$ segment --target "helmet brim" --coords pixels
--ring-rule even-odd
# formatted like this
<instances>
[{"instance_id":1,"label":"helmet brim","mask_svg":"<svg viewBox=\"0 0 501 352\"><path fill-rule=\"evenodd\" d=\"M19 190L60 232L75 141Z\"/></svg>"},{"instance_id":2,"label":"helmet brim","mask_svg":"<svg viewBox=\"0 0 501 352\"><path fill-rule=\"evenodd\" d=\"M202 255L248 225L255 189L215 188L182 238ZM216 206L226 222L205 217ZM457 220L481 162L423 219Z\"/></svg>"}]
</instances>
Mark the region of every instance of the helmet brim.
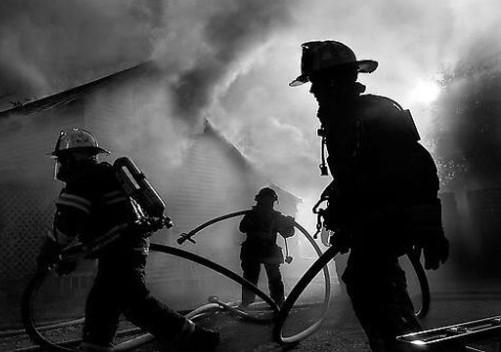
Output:
<instances>
[{"instance_id":1,"label":"helmet brim","mask_svg":"<svg viewBox=\"0 0 501 352\"><path fill-rule=\"evenodd\" d=\"M357 70L360 73L371 73L376 70L378 66L378 62L373 60L361 60L357 61L356 60ZM309 77L311 73L299 75L296 79L289 83L289 87L294 87L299 86L310 81ZM329 69L334 68L342 65L335 65L321 70L316 72L320 72Z\"/></svg>"},{"instance_id":2,"label":"helmet brim","mask_svg":"<svg viewBox=\"0 0 501 352\"><path fill-rule=\"evenodd\" d=\"M53 158L56 158L66 154L69 154L75 152L91 152L95 155L100 154L111 154L111 152L103 148L99 147L76 147L78 148L67 149L69 150L54 151L50 153L47 153L47 155Z\"/></svg>"}]
</instances>

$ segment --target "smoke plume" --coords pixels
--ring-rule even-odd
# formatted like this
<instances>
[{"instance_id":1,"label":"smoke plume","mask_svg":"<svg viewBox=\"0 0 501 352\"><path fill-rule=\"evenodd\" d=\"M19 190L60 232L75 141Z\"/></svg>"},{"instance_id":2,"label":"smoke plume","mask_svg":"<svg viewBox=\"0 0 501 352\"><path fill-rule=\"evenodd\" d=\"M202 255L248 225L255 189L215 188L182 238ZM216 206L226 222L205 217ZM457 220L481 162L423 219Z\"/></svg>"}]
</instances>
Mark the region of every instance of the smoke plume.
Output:
<instances>
[{"instance_id":1,"label":"smoke plume","mask_svg":"<svg viewBox=\"0 0 501 352\"><path fill-rule=\"evenodd\" d=\"M470 44L461 60L453 67L445 72L442 83L444 91L440 99L435 102L435 114L439 120L435 123L434 137L436 145L436 154L440 162L444 164L441 170L443 175L442 179L445 186L454 190L469 189L497 186L501 175L501 123L499 117L501 113L501 100L499 96L501 89L501 46L496 45L497 37L492 35L496 32L489 31L477 41Z\"/></svg>"},{"instance_id":2,"label":"smoke plume","mask_svg":"<svg viewBox=\"0 0 501 352\"><path fill-rule=\"evenodd\" d=\"M158 38L157 47L154 56L161 66L173 76L171 87L177 114L188 119L197 119L213 102L218 92L226 87L245 65L247 57L271 40L271 36L290 22L289 8L292 2L258 0L260 1L223 1L211 2L211 6L206 6L205 2L195 1L184 4L179 3L169 7L166 21L167 25L164 36ZM178 18L185 15L183 19Z\"/></svg>"},{"instance_id":3,"label":"smoke plume","mask_svg":"<svg viewBox=\"0 0 501 352\"><path fill-rule=\"evenodd\" d=\"M73 87L103 75L112 73L142 61L152 52L151 32L158 26L161 12L153 11L154 1L141 2L136 0L84 1L71 1L57 0L45 2L33 0L8 0L0 2L0 74L2 81L0 96L22 102Z\"/></svg>"},{"instance_id":4,"label":"smoke plume","mask_svg":"<svg viewBox=\"0 0 501 352\"><path fill-rule=\"evenodd\" d=\"M367 85L367 92L389 96L411 109L425 144L433 149L433 153L450 154L455 148L472 149L462 144L477 140L463 137L462 119L450 113L455 100L474 89L479 97L494 97L498 84L485 83L483 74L459 79L461 67L473 67L478 71L499 54L498 31L501 11L496 0L474 1L367 1L337 2L322 0L303 1L208 1L196 0L178 1L92 0L83 2L56 0L48 2L7 0L0 4L0 74L3 84L0 90L0 102L18 101L59 91L152 58L163 71L165 83L145 104L135 98L131 119L143 113L139 107L146 106L158 116L156 122L173 115L196 126L205 116L256 165L281 186L305 199L305 212L329 180L318 176L319 142L316 132L315 103L305 87L289 88L287 84L299 74L300 44L307 41L331 39L341 41L352 47L359 59L379 60L379 68L374 73L361 75L360 80ZM456 76L454 83L442 86L436 103L423 98L415 87L421 82L444 82L448 73ZM445 144L436 142L438 131L448 136ZM158 131L157 125L152 123L146 131ZM499 136L492 134L492 149ZM489 69L498 72L498 65L489 65Z\"/></svg>"}]
</instances>

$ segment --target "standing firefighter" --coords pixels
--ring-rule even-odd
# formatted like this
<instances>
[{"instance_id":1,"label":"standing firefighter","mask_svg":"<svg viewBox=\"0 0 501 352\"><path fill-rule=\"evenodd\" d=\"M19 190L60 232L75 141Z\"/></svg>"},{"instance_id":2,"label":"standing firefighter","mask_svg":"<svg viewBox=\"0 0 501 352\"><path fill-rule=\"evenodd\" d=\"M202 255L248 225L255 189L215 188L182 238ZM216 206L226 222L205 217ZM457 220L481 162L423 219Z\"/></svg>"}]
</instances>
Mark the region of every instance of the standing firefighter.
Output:
<instances>
[{"instance_id":1,"label":"standing firefighter","mask_svg":"<svg viewBox=\"0 0 501 352\"><path fill-rule=\"evenodd\" d=\"M56 201L57 210L55 215L53 233L45 242L38 259L39 267L44 268L53 265L59 261L61 250L77 238L88 248L89 257L98 259L98 272L86 302L85 319L81 351L96 352L111 351L113 340L117 329L120 314L124 313L127 318L135 324L154 335L163 346L177 347L176 351L213 351L219 340L218 333L195 326L192 322L152 297L145 285L145 265L149 247L148 232L152 230L139 226L138 221L145 209L128 195L120 180L116 164L98 163L97 154L108 152L100 147L93 135L85 130L75 128L61 132L52 155L56 160L55 177L66 184ZM59 262L59 268L65 268L72 270L68 263ZM163 218L163 206L153 215ZM149 191L155 192L150 186Z\"/></svg>"},{"instance_id":2,"label":"standing firefighter","mask_svg":"<svg viewBox=\"0 0 501 352\"><path fill-rule=\"evenodd\" d=\"M322 137L322 159L324 144L328 152L327 164L334 179L322 196L329 201L324 214L324 226L336 234L331 239L345 250L351 249L346 270L343 277L356 314L368 338L373 351L398 351L402 349L395 343L395 336L420 329L420 325L414 316L412 304L407 291L405 275L398 263L398 257L408 252L412 247L423 248L426 269L436 269L448 258L448 240L444 237L441 221L441 206L437 195L439 184L435 164L427 150L419 142L419 136L408 110L403 110L394 100L374 95L362 95L366 88L357 81L358 72L369 73L376 69L377 62L370 60L357 61L352 50L343 44L335 41L315 41L302 44L301 74L290 86L311 82L311 91L319 105L317 116L322 124L318 134ZM320 167L323 175L327 174L327 167L323 159Z\"/></svg>"},{"instance_id":3,"label":"standing firefighter","mask_svg":"<svg viewBox=\"0 0 501 352\"><path fill-rule=\"evenodd\" d=\"M261 264L264 264L268 279L270 294L271 298L280 306L284 300L284 287L280 271L280 265L284 263L284 259L281 248L276 245L277 233L286 238L290 237L294 235L294 220L292 217L283 215L274 209L274 203L279 200L276 192L270 188L266 187L261 189L255 197L256 204L249 213L246 214L242 220L239 227L240 231L246 234L246 239L242 244L240 256L243 273L243 277L255 285L257 285L260 272ZM251 291L243 288L241 305L244 307L255 301L255 294Z\"/></svg>"}]
</instances>

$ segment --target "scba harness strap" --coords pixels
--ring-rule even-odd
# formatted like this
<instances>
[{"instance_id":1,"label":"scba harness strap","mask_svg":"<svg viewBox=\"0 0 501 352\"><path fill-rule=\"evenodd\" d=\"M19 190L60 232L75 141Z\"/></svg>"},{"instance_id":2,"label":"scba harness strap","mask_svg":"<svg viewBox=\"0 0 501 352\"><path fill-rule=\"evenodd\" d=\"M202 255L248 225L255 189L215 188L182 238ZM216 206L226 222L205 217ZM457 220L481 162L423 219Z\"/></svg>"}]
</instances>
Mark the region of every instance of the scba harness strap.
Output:
<instances>
[{"instance_id":1,"label":"scba harness strap","mask_svg":"<svg viewBox=\"0 0 501 352\"><path fill-rule=\"evenodd\" d=\"M366 155L374 150L374 141L382 143L386 146L384 150L391 150L400 146L409 146L417 145L420 137L409 109L404 110L399 103L387 97L372 95L361 95L353 104L352 109L348 109L345 113L353 115L345 117L353 122L354 134L350 135L353 140L348 144L353 146L346 157L354 159L352 164L357 165L373 159ZM329 243L332 235L337 232L338 223L343 222L343 218L348 215L343 209L339 208L340 204L333 204L338 193L335 189L336 178L326 187L318 201L312 209L313 213L317 215L315 238L322 234L322 242ZM327 138L335 138L336 134L328 130L328 126L322 125L317 134L322 138L321 145L321 162L320 167L322 175L328 175L326 162L325 149L330 142ZM406 147L401 150L409 150ZM349 172L357 172L355 169Z\"/></svg>"},{"instance_id":2,"label":"scba harness strap","mask_svg":"<svg viewBox=\"0 0 501 352\"><path fill-rule=\"evenodd\" d=\"M379 123L384 126L383 128L389 136L398 136L405 141L417 142L421 139L413 118L409 109L404 110L400 104L394 100L387 97L374 95L363 95L359 97L361 106L365 109L370 110L384 110L380 113L376 114ZM317 135L321 138L321 162L319 166L322 176L328 176L329 173L326 160L326 153L328 129L323 123L317 131ZM366 137L367 129L365 125L372 117L363 116L356 118L356 140L355 142L356 148L353 155L358 155Z\"/></svg>"}]
</instances>

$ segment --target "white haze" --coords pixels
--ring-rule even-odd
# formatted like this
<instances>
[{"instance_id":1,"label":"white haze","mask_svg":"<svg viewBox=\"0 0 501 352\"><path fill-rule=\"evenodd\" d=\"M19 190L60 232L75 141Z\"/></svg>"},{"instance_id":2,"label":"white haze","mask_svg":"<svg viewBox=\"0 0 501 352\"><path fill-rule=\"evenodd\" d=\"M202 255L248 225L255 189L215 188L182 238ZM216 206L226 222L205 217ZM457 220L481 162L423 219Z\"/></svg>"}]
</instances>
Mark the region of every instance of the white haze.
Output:
<instances>
[{"instance_id":1,"label":"white haze","mask_svg":"<svg viewBox=\"0 0 501 352\"><path fill-rule=\"evenodd\" d=\"M165 70L165 90L147 99L146 110L158 117L150 120L161 124L159 116L176 116L196 126L205 116L262 171L282 187L304 199L299 220L309 226L313 224L310 207L330 178L319 177L319 140L317 136L316 107L307 86L288 88L288 83L299 74L300 44L305 41L331 39L342 41L352 47L360 59L379 60L379 67L373 74L360 76L360 81L367 85L367 92L390 96L412 110L425 144L435 122L428 101L416 94L417 85L440 79L443 71L464 60L473 60L487 50L493 53L500 51L499 35L501 9L498 0L399 1L391 0L337 2L328 0L278 1L180 0L176 1L90 0L85 2L56 0L42 2L33 0L7 1L0 2L0 102L17 101L50 94L152 58ZM141 115L141 101L135 101L130 118ZM154 124L137 132L159 131Z\"/></svg>"}]
</instances>

